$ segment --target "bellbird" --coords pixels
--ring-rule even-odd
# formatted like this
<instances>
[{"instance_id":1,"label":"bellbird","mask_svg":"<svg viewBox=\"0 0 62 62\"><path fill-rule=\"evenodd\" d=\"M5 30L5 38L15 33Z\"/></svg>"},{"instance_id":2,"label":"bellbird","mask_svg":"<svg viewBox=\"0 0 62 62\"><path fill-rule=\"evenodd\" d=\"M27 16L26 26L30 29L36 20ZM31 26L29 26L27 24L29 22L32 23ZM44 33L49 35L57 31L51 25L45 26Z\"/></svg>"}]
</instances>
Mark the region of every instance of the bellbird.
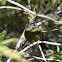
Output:
<instances>
[{"instance_id":1,"label":"bellbird","mask_svg":"<svg viewBox=\"0 0 62 62\"><path fill-rule=\"evenodd\" d=\"M41 30L36 24L34 21L32 22L31 22L26 26L25 30L25 34L24 34L26 39L27 39L28 42L32 43L37 41L40 40L42 41L43 39L43 34ZM44 43L40 43L42 44L38 44L41 46L42 50L47 49L46 45Z\"/></svg>"}]
</instances>

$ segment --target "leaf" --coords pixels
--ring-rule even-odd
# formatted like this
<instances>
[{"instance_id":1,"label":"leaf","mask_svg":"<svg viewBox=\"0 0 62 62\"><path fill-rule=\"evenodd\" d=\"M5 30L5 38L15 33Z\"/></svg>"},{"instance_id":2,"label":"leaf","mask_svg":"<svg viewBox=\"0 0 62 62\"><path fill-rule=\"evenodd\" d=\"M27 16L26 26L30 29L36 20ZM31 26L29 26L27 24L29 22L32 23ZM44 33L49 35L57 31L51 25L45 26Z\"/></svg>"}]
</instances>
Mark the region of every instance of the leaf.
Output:
<instances>
[{"instance_id":1,"label":"leaf","mask_svg":"<svg viewBox=\"0 0 62 62\"><path fill-rule=\"evenodd\" d=\"M49 52L55 52L53 50L49 49Z\"/></svg>"},{"instance_id":2,"label":"leaf","mask_svg":"<svg viewBox=\"0 0 62 62\"><path fill-rule=\"evenodd\" d=\"M28 19L31 19L31 17L28 17Z\"/></svg>"},{"instance_id":3,"label":"leaf","mask_svg":"<svg viewBox=\"0 0 62 62\"><path fill-rule=\"evenodd\" d=\"M0 45L3 45L14 41L18 41L18 38L9 38L11 39L4 40L0 42Z\"/></svg>"},{"instance_id":4,"label":"leaf","mask_svg":"<svg viewBox=\"0 0 62 62\"><path fill-rule=\"evenodd\" d=\"M3 62L1 55L0 57L0 62Z\"/></svg>"},{"instance_id":5,"label":"leaf","mask_svg":"<svg viewBox=\"0 0 62 62\"><path fill-rule=\"evenodd\" d=\"M19 55L26 55L26 53L24 52L18 52Z\"/></svg>"},{"instance_id":6,"label":"leaf","mask_svg":"<svg viewBox=\"0 0 62 62\"><path fill-rule=\"evenodd\" d=\"M62 55L62 51L60 51L61 56Z\"/></svg>"},{"instance_id":7,"label":"leaf","mask_svg":"<svg viewBox=\"0 0 62 62\"><path fill-rule=\"evenodd\" d=\"M25 14L29 15L29 13L23 12Z\"/></svg>"},{"instance_id":8,"label":"leaf","mask_svg":"<svg viewBox=\"0 0 62 62\"><path fill-rule=\"evenodd\" d=\"M59 46L57 46L57 52L61 51L60 50Z\"/></svg>"},{"instance_id":9,"label":"leaf","mask_svg":"<svg viewBox=\"0 0 62 62\"><path fill-rule=\"evenodd\" d=\"M7 32L5 29L1 34L0 32L0 40L1 42L4 38Z\"/></svg>"},{"instance_id":10,"label":"leaf","mask_svg":"<svg viewBox=\"0 0 62 62\"><path fill-rule=\"evenodd\" d=\"M54 4L54 3L58 0L52 0L53 6Z\"/></svg>"},{"instance_id":11,"label":"leaf","mask_svg":"<svg viewBox=\"0 0 62 62\"><path fill-rule=\"evenodd\" d=\"M20 58L18 54L14 52L14 50L7 48L9 47L4 46L0 46L0 56L4 56L9 57L21 62L25 62L27 61L23 58L21 56Z\"/></svg>"},{"instance_id":12,"label":"leaf","mask_svg":"<svg viewBox=\"0 0 62 62\"><path fill-rule=\"evenodd\" d=\"M1 4L2 2L2 5L4 5L6 4L6 0L2 0Z\"/></svg>"},{"instance_id":13,"label":"leaf","mask_svg":"<svg viewBox=\"0 0 62 62\"><path fill-rule=\"evenodd\" d=\"M57 57L53 56L50 56L51 59L55 59Z\"/></svg>"}]
</instances>

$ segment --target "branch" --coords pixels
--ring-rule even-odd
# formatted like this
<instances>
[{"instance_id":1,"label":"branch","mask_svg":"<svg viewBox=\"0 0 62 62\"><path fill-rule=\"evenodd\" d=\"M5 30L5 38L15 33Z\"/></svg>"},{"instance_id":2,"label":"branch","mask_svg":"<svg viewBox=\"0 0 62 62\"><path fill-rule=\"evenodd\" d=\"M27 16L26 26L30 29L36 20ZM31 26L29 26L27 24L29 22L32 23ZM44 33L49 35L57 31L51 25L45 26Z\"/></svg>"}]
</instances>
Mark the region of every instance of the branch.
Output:
<instances>
[{"instance_id":1,"label":"branch","mask_svg":"<svg viewBox=\"0 0 62 62\"><path fill-rule=\"evenodd\" d=\"M53 18L43 15L39 14L36 15L36 16L45 18L49 19L55 23L56 24L62 24L62 21L58 21L53 19Z\"/></svg>"},{"instance_id":2,"label":"branch","mask_svg":"<svg viewBox=\"0 0 62 62\"><path fill-rule=\"evenodd\" d=\"M62 9L58 11L51 16L52 17L62 12ZM42 21L41 24L48 20L49 19L46 19Z\"/></svg>"},{"instance_id":3,"label":"branch","mask_svg":"<svg viewBox=\"0 0 62 62\"><path fill-rule=\"evenodd\" d=\"M52 59L46 58L46 60L51 61L60 61L61 62L61 60L57 59ZM38 58L36 59L44 60L44 59L39 57L33 56L32 60L33 59ZM31 55L28 56L29 58L30 56ZM29 60L30 59L26 60L29 61ZM26 56L25 55L25 57L26 57ZM34 58L34 57L35 57L36 58ZM32 57L32 56L31 56L31 57Z\"/></svg>"},{"instance_id":4,"label":"branch","mask_svg":"<svg viewBox=\"0 0 62 62\"><path fill-rule=\"evenodd\" d=\"M58 27L60 28L50 30L44 31L41 32L49 32L56 31L62 28L62 26Z\"/></svg>"},{"instance_id":5,"label":"branch","mask_svg":"<svg viewBox=\"0 0 62 62\"><path fill-rule=\"evenodd\" d=\"M31 54L25 53L28 55L23 55L23 57L32 57L32 59L43 60L45 59L40 57L29 55ZM58 59L54 59L44 58L49 61L54 61L52 60L57 61L62 61ZM29 61L31 59L26 60Z\"/></svg>"},{"instance_id":6,"label":"branch","mask_svg":"<svg viewBox=\"0 0 62 62\"><path fill-rule=\"evenodd\" d=\"M7 8L12 9L23 10L21 8L9 6L0 6L0 9Z\"/></svg>"},{"instance_id":7,"label":"branch","mask_svg":"<svg viewBox=\"0 0 62 62\"><path fill-rule=\"evenodd\" d=\"M23 9L27 12L27 11L32 14L36 14L36 13L32 11L20 4L11 0L6 0L9 2L13 4L18 6Z\"/></svg>"},{"instance_id":8,"label":"branch","mask_svg":"<svg viewBox=\"0 0 62 62\"><path fill-rule=\"evenodd\" d=\"M38 61L42 62L42 61L34 56L33 56L29 54L28 55L29 57L33 57L33 58L38 60Z\"/></svg>"},{"instance_id":9,"label":"branch","mask_svg":"<svg viewBox=\"0 0 62 62\"><path fill-rule=\"evenodd\" d=\"M47 62L44 54L40 45L39 44L39 48L43 58L45 62Z\"/></svg>"},{"instance_id":10,"label":"branch","mask_svg":"<svg viewBox=\"0 0 62 62\"><path fill-rule=\"evenodd\" d=\"M45 18L49 19L55 23L56 24L62 24L62 21L58 21L53 19L52 18L41 14L37 14L37 13L30 10L22 5L11 0L6 0L9 2L13 4L18 6L23 9L27 12L28 12L36 16Z\"/></svg>"},{"instance_id":11,"label":"branch","mask_svg":"<svg viewBox=\"0 0 62 62\"><path fill-rule=\"evenodd\" d=\"M28 9L31 9L30 0L28 0Z\"/></svg>"},{"instance_id":12,"label":"branch","mask_svg":"<svg viewBox=\"0 0 62 62\"><path fill-rule=\"evenodd\" d=\"M39 41L35 42L31 44L19 52L23 52L27 50L31 47L37 44L44 43L48 44L61 46L62 44L58 43L51 42L47 41Z\"/></svg>"},{"instance_id":13,"label":"branch","mask_svg":"<svg viewBox=\"0 0 62 62\"><path fill-rule=\"evenodd\" d=\"M50 17L52 17L62 12L62 9L58 11L55 12L57 13L55 13ZM38 22L37 25L40 25L49 19L46 19L41 22Z\"/></svg>"},{"instance_id":14,"label":"branch","mask_svg":"<svg viewBox=\"0 0 62 62\"><path fill-rule=\"evenodd\" d=\"M20 47L22 42L25 41L26 41L24 34L25 30L25 28L21 36L19 41L18 42L16 46L16 50L18 50L20 48L22 47Z\"/></svg>"}]
</instances>

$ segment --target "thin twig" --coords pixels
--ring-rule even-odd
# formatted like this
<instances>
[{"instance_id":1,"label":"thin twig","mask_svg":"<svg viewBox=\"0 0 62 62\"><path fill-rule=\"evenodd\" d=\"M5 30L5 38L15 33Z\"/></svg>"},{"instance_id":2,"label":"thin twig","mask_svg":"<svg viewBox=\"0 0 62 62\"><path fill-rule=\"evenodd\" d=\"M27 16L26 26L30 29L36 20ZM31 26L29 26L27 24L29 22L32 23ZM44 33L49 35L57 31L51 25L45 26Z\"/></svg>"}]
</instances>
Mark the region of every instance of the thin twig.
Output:
<instances>
[{"instance_id":1,"label":"thin twig","mask_svg":"<svg viewBox=\"0 0 62 62\"><path fill-rule=\"evenodd\" d=\"M57 1L46 9L42 14L46 13L49 9L53 7L53 5L57 4L56 3L61 1L62 0L57 0Z\"/></svg>"},{"instance_id":2,"label":"thin twig","mask_svg":"<svg viewBox=\"0 0 62 62\"><path fill-rule=\"evenodd\" d=\"M58 21L53 19L53 18L43 15L39 14L36 14L36 16L45 18L49 19L55 23L56 24L62 24L62 21Z\"/></svg>"},{"instance_id":3,"label":"thin twig","mask_svg":"<svg viewBox=\"0 0 62 62\"><path fill-rule=\"evenodd\" d=\"M55 13L50 17L52 17L62 12L62 9L58 11L55 12L57 13ZM46 19L41 22L38 22L37 25L40 25L49 19Z\"/></svg>"},{"instance_id":4,"label":"thin twig","mask_svg":"<svg viewBox=\"0 0 62 62\"><path fill-rule=\"evenodd\" d=\"M42 61L35 57L29 54L27 55L30 57L32 57L36 59L41 62L42 62Z\"/></svg>"},{"instance_id":5,"label":"thin twig","mask_svg":"<svg viewBox=\"0 0 62 62\"><path fill-rule=\"evenodd\" d=\"M7 8L12 9L23 10L21 8L9 6L0 6L0 9Z\"/></svg>"},{"instance_id":6,"label":"thin twig","mask_svg":"<svg viewBox=\"0 0 62 62\"><path fill-rule=\"evenodd\" d=\"M33 58L29 58L31 59L27 59L27 61L30 61L35 59Z\"/></svg>"},{"instance_id":7,"label":"thin twig","mask_svg":"<svg viewBox=\"0 0 62 62\"><path fill-rule=\"evenodd\" d=\"M49 32L56 31L62 28L62 26L58 27L60 28L50 30L44 31L41 32Z\"/></svg>"},{"instance_id":8,"label":"thin twig","mask_svg":"<svg viewBox=\"0 0 62 62\"><path fill-rule=\"evenodd\" d=\"M39 44L39 48L42 55L45 62L47 62L44 54L40 45Z\"/></svg>"},{"instance_id":9,"label":"thin twig","mask_svg":"<svg viewBox=\"0 0 62 62\"><path fill-rule=\"evenodd\" d=\"M62 12L62 9L58 11L51 16L52 17ZM48 20L49 19L46 19L42 21L41 24Z\"/></svg>"},{"instance_id":10,"label":"thin twig","mask_svg":"<svg viewBox=\"0 0 62 62\"><path fill-rule=\"evenodd\" d=\"M58 59L49 59L49 58L46 58L46 60L48 60L48 61L60 61L61 62L61 60ZM35 58L40 59L40 60L45 60L43 58L37 57L36 56L33 56L33 57L36 57L32 59L35 59ZM28 57L30 57L30 55ZM29 61L29 59L27 61ZM26 56L25 56L26 57ZM31 56L32 57L32 56Z\"/></svg>"},{"instance_id":11,"label":"thin twig","mask_svg":"<svg viewBox=\"0 0 62 62\"><path fill-rule=\"evenodd\" d=\"M16 50L17 50L22 47L20 47L20 46L23 41L26 41L24 34L25 30L25 28L21 36L19 41L18 42L16 46Z\"/></svg>"},{"instance_id":12,"label":"thin twig","mask_svg":"<svg viewBox=\"0 0 62 62\"><path fill-rule=\"evenodd\" d=\"M18 6L23 9L27 12L34 14L36 14L36 13L32 11L20 4L16 2L11 0L6 0L9 2L13 4Z\"/></svg>"},{"instance_id":13,"label":"thin twig","mask_svg":"<svg viewBox=\"0 0 62 62\"><path fill-rule=\"evenodd\" d=\"M30 2L30 0L28 0L28 9L31 9Z\"/></svg>"},{"instance_id":14,"label":"thin twig","mask_svg":"<svg viewBox=\"0 0 62 62\"><path fill-rule=\"evenodd\" d=\"M33 57L31 58L39 60L43 60L45 59L40 57L34 56L33 56L25 52L27 54L22 56L25 57ZM62 61L58 59L54 59L44 58L49 61L54 61L52 60L56 61L60 61L60 62ZM29 60L30 59L26 60L29 61Z\"/></svg>"},{"instance_id":15,"label":"thin twig","mask_svg":"<svg viewBox=\"0 0 62 62\"><path fill-rule=\"evenodd\" d=\"M62 24L62 21L58 21L53 19L53 18L40 14L38 14L30 10L22 5L11 0L6 0L9 2L20 7L26 11L36 16L45 18L49 19L54 22L56 23L54 24Z\"/></svg>"},{"instance_id":16,"label":"thin twig","mask_svg":"<svg viewBox=\"0 0 62 62\"><path fill-rule=\"evenodd\" d=\"M32 14L29 14L30 18L29 22L32 22L33 21L32 16ZM30 0L28 0L28 9L30 9L31 11Z\"/></svg>"},{"instance_id":17,"label":"thin twig","mask_svg":"<svg viewBox=\"0 0 62 62\"><path fill-rule=\"evenodd\" d=\"M27 50L31 47L37 44L44 43L48 44L61 46L62 44L58 43L51 42L47 41L39 41L35 42L31 44L19 52L23 52Z\"/></svg>"}]
</instances>

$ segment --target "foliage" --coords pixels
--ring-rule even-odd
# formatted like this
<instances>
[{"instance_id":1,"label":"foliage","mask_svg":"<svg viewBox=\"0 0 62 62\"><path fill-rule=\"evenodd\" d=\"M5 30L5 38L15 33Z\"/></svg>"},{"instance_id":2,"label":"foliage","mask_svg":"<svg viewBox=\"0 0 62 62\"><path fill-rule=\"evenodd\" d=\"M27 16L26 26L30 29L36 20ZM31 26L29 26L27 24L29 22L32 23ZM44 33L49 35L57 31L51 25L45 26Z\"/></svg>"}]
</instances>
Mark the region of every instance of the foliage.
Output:
<instances>
[{"instance_id":1,"label":"foliage","mask_svg":"<svg viewBox=\"0 0 62 62\"><path fill-rule=\"evenodd\" d=\"M52 53L54 54L50 54L49 57L49 58L53 59L57 59L62 60L62 51L56 52L53 50L49 50L50 53Z\"/></svg>"},{"instance_id":2,"label":"foliage","mask_svg":"<svg viewBox=\"0 0 62 62\"><path fill-rule=\"evenodd\" d=\"M11 42L16 41L18 41L18 38L9 38L11 39L7 39L0 42L0 45L4 45Z\"/></svg>"},{"instance_id":3,"label":"foliage","mask_svg":"<svg viewBox=\"0 0 62 62\"><path fill-rule=\"evenodd\" d=\"M2 60L2 56L10 57L18 61L21 61L26 62L24 58L20 57L18 57L19 54L23 55L23 53L19 53L17 54L16 52L16 55L14 51L16 50L9 49L7 46L4 46L9 43L14 41L18 41L18 38L12 38L4 40L3 40L7 32L6 30L1 33L0 34L0 62L4 61Z\"/></svg>"},{"instance_id":4,"label":"foliage","mask_svg":"<svg viewBox=\"0 0 62 62\"><path fill-rule=\"evenodd\" d=\"M0 62L3 62L3 60L1 56L0 57Z\"/></svg>"},{"instance_id":5,"label":"foliage","mask_svg":"<svg viewBox=\"0 0 62 62\"><path fill-rule=\"evenodd\" d=\"M7 32L5 29L1 34L0 32L0 42L3 40Z\"/></svg>"},{"instance_id":6,"label":"foliage","mask_svg":"<svg viewBox=\"0 0 62 62\"><path fill-rule=\"evenodd\" d=\"M24 58L20 57L18 57L18 54L13 51L15 50L12 50L4 46L0 46L0 56L3 56L10 57L18 61L21 61L26 62Z\"/></svg>"}]
</instances>

